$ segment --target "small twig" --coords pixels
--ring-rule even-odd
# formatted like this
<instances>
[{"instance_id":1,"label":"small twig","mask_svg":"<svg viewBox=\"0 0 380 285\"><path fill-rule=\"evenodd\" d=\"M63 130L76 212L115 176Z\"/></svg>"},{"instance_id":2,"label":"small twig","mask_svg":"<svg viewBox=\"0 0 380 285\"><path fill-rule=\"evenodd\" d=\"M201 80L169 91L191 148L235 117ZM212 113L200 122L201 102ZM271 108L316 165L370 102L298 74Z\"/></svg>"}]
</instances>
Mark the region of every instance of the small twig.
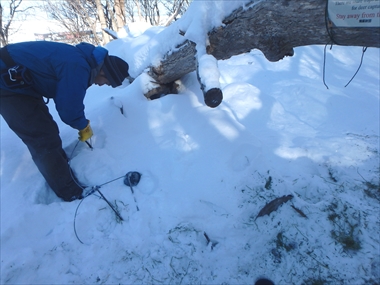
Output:
<instances>
[{"instance_id":1,"label":"small twig","mask_svg":"<svg viewBox=\"0 0 380 285\"><path fill-rule=\"evenodd\" d=\"M361 176L361 177L365 182L369 183L359 172L358 167L357 169L357 174L358 172L359 176Z\"/></svg>"},{"instance_id":2,"label":"small twig","mask_svg":"<svg viewBox=\"0 0 380 285\"><path fill-rule=\"evenodd\" d=\"M329 269L328 265L324 264L316 259L315 257L310 254L313 252L308 253L307 251L307 254L319 264L327 269Z\"/></svg>"},{"instance_id":3,"label":"small twig","mask_svg":"<svg viewBox=\"0 0 380 285\"><path fill-rule=\"evenodd\" d=\"M305 218L309 218L304 214L304 212L293 205L290 206L299 214L303 217Z\"/></svg>"},{"instance_id":4,"label":"small twig","mask_svg":"<svg viewBox=\"0 0 380 285\"><path fill-rule=\"evenodd\" d=\"M303 234L297 227L295 224L294 226L300 234L306 238L307 240L308 241L309 241L308 237Z\"/></svg>"}]
</instances>

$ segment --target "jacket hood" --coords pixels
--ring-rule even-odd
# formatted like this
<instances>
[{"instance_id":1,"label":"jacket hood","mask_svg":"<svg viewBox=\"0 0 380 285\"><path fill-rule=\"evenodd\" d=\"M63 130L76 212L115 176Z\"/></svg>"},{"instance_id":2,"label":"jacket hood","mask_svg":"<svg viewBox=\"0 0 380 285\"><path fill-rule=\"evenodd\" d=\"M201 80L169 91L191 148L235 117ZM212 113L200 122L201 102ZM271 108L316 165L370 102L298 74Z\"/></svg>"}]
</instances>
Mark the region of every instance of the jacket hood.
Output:
<instances>
[{"instance_id":1,"label":"jacket hood","mask_svg":"<svg viewBox=\"0 0 380 285\"><path fill-rule=\"evenodd\" d=\"M82 52L82 53L85 57L91 68L91 69L95 68L103 63L104 59L108 53L108 52L105 48L101 47L96 47L91 44L87 43L81 43L75 46Z\"/></svg>"},{"instance_id":2,"label":"jacket hood","mask_svg":"<svg viewBox=\"0 0 380 285\"><path fill-rule=\"evenodd\" d=\"M103 65L104 60L105 58L108 54L108 50L102 47L96 47L90 44L86 43L81 43L75 46L78 48L85 57L91 68L91 73L88 85L92 85L94 82L95 78L99 72Z\"/></svg>"}]
</instances>

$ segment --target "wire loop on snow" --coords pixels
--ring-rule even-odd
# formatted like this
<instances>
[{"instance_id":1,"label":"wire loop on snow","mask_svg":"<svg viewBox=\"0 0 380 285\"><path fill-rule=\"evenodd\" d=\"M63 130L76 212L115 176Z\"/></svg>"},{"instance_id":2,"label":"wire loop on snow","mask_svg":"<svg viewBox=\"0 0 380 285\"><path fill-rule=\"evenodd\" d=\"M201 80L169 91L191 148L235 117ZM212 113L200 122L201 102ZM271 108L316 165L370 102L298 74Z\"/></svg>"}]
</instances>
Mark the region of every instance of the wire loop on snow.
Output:
<instances>
[{"instance_id":1,"label":"wire loop on snow","mask_svg":"<svg viewBox=\"0 0 380 285\"><path fill-rule=\"evenodd\" d=\"M332 43L330 49L332 49L333 44L337 45L341 45L335 40L333 33L333 23L330 21L328 13L328 0L326 0L325 15L325 19L326 29L329 37ZM356 76L360 69L362 65L365 51L367 50L367 47L363 47L362 55L360 63L358 69L349 81L344 87L347 87ZM329 89L325 81L325 75L326 55L326 48L328 44L326 44L324 49L324 53L323 72L323 82L327 89Z\"/></svg>"}]
</instances>

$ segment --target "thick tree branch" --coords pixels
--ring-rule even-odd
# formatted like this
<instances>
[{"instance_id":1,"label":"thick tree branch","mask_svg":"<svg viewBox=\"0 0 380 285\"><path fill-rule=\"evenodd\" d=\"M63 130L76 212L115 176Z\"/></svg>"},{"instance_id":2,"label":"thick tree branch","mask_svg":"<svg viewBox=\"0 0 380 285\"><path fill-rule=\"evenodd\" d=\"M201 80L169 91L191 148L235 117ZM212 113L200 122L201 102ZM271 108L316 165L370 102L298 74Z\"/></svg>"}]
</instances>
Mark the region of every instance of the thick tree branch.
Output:
<instances>
[{"instance_id":1,"label":"thick tree branch","mask_svg":"<svg viewBox=\"0 0 380 285\"><path fill-rule=\"evenodd\" d=\"M263 1L247 10L239 9L235 11L228 17L224 21L225 26L214 30L210 34L210 48L209 52L214 55L217 59L225 59L237 54L247 52L254 48L261 50L269 61L277 61L281 59L285 56L293 55L293 47L334 43L339 45L352 46L380 47L380 28L340 28L332 27L326 16L326 0L310 0L306 1L286 0L278 0L276 1Z\"/></svg>"},{"instance_id":2,"label":"thick tree branch","mask_svg":"<svg viewBox=\"0 0 380 285\"><path fill-rule=\"evenodd\" d=\"M226 59L232 56L247 52L253 49L260 49L269 61L277 61L287 56L292 56L294 52L293 48L301 46L324 44L333 44L348 46L380 47L380 27L372 28L335 28L326 16L326 6L327 0L267 0L254 3L248 8L236 10L223 21L224 25L209 32L209 45L206 51L217 59ZM182 45L174 52L168 53L159 66L151 66L149 74L158 84L167 84L176 80L196 69L196 62L195 58L196 48L195 44L185 39Z\"/></svg>"}]
</instances>

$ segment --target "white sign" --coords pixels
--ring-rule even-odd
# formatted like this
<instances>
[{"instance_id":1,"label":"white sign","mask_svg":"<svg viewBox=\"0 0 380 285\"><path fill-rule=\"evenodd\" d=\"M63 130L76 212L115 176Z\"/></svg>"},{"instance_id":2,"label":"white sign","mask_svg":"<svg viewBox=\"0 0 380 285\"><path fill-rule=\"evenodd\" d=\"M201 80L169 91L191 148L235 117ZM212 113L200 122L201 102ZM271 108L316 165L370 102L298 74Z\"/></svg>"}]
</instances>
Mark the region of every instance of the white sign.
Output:
<instances>
[{"instance_id":1,"label":"white sign","mask_svg":"<svg viewBox=\"0 0 380 285\"><path fill-rule=\"evenodd\" d=\"M349 1L339 0L328 0L328 14L331 21L338 27L380 27L380 0L353 0Z\"/></svg>"}]
</instances>

